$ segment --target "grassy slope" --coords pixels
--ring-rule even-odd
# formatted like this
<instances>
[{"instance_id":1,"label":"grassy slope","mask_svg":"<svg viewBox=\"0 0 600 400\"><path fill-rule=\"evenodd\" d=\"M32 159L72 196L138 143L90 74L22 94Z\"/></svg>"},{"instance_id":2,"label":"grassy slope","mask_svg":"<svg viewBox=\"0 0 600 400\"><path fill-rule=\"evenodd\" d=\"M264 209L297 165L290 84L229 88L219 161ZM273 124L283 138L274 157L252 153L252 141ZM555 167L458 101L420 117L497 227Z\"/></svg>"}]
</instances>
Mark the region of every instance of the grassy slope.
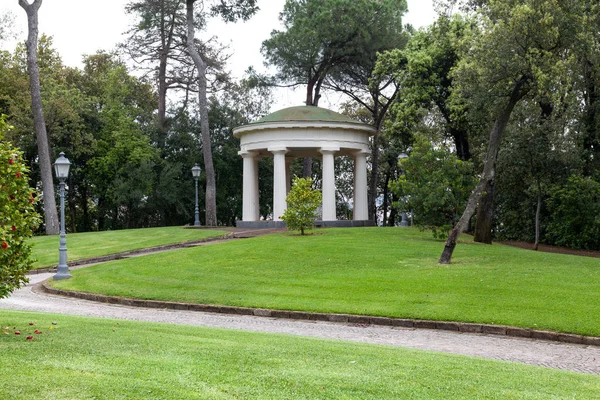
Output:
<instances>
[{"instance_id":1,"label":"grassy slope","mask_svg":"<svg viewBox=\"0 0 600 400\"><path fill-rule=\"evenodd\" d=\"M223 231L198 229L184 229L180 227L164 227L144 229L109 231L67 234L68 261L106 255L169 244L200 240L204 238L223 235L227 233ZM34 267L44 267L58 264L58 252L59 240L58 236L37 236L30 241L34 244L32 256L38 260Z\"/></svg>"},{"instance_id":2,"label":"grassy slope","mask_svg":"<svg viewBox=\"0 0 600 400\"><path fill-rule=\"evenodd\" d=\"M51 398L56 399L190 399L194 398L211 399L257 398L264 399L448 399L593 399L600 393L600 377L510 363L373 345L357 344L280 335L273 335L213 329L30 313L3 311L0 315L0 334L4 329L10 335L0 335L0 394L2 398L19 399ZM31 333L35 340L29 342L24 339ZM43 331L41 335L32 334L34 328ZM20 330L23 335L15 336L13 328ZM53 321L57 322L53 330L48 329Z\"/></svg>"},{"instance_id":3,"label":"grassy slope","mask_svg":"<svg viewBox=\"0 0 600 400\"><path fill-rule=\"evenodd\" d=\"M302 237L285 234L229 242L218 245L184 250L114 262L76 271L73 279L54 283L56 287L129 297L267 308L360 314L413 318L503 324L600 336L600 264L598 259L528 251L505 246L462 243L457 246L452 266L441 266L436 263L444 243L432 240L428 234L409 229L363 229L320 230L314 236Z\"/></svg>"}]
</instances>

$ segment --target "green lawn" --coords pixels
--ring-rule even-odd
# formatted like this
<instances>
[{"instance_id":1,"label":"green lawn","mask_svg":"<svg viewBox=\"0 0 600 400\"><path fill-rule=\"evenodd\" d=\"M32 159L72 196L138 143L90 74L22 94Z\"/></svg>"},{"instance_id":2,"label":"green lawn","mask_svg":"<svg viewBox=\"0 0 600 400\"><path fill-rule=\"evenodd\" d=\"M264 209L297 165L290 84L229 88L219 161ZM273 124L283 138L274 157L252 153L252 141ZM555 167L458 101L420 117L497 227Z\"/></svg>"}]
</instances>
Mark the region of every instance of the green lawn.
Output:
<instances>
[{"instance_id":1,"label":"green lawn","mask_svg":"<svg viewBox=\"0 0 600 400\"><path fill-rule=\"evenodd\" d=\"M500 324L600 336L600 263L599 259L529 251L496 244L490 246L471 242L458 244L452 264L443 266L436 263L444 243L433 240L430 235L413 229L386 228L360 229L319 230L313 235L303 237L287 233L267 236L113 262L75 271L73 279L52 283L59 288L137 298L278 309L359 314L396 317Z\"/></svg>"},{"instance_id":2,"label":"green lawn","mask_svg":"<svg viewBox=\"0 0 600 400\"><path fill-rule=\"evenodd\" d=\"M0 334L0 396L6 399L236 399L501 399L597 399L600 392L600 376L581 374L511 363L390 347L286 336L162 324L156 324L19 312L3 311L0 318ZM40 330L43 334L33 334L34 329ZM34 336L32 341L25 340L28 335Z\"/></svg>"},{"instance_id":3,"label":"green lawn","mask_svg":"<svg viewBox=\"0 0 600 400\"><path fill-rule=\"evenodd\" d=\"M160 228L154 228L131 230L123 230L67 234L68 261L72 261L157 246L199 240L209 237L224 235L228 232L209 229L184 229L180 227L164 227ZM58 263L59 236L39 236L32 238L33 248L33 257L39 260L34 264L35 268L51 266Z\"/></svg>"}]
</instances>

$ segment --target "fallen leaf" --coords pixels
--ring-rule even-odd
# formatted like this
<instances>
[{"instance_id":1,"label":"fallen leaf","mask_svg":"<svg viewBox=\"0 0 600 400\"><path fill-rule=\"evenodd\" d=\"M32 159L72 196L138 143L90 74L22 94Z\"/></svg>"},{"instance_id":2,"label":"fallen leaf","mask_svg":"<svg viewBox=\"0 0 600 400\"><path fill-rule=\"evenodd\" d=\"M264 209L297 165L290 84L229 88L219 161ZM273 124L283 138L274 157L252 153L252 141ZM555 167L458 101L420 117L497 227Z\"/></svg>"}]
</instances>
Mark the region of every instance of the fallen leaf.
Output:
<instances>
[{"instance_id":1,"label":"fallen leaf","mask_svg":"<svg viewBox=\"0 0 600 400\"><path fill-rule=\"evenodd\" d=\"M14 331L15 335L20 335L21 334L20 331L15 331L15 333Z\"/></svg>"},{"instance_id":2,"label":"fallen leaf","mask_svg":"<svg viewBox=\"0 0 600 400\"><path fill-rule=\"evenodd\" d=\"M33 340L33 336L27 336L26 340L30 341Z\"/></svg>"}]
</instances>

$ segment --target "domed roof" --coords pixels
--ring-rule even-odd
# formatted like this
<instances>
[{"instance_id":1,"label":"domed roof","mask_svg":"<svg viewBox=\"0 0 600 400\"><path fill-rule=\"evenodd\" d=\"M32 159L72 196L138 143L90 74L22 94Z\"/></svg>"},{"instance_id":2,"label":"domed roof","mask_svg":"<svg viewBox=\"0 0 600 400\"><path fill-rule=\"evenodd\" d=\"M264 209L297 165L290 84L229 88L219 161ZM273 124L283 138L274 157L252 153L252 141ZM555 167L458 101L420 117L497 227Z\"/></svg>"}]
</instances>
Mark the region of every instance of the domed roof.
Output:
<instances>
[{"instance_id":1,"label":"domed roof","mask_svg":"<svg viewBox=\"0 0 600 400\"><path fill-rule=\"evenodd\" d=\"M360 122L339 113L327 109L314 106L296 106L283 109L270 114L251 124L293 121L317 121L330 122L359 123Z\"/></svg>"}]
</instances>

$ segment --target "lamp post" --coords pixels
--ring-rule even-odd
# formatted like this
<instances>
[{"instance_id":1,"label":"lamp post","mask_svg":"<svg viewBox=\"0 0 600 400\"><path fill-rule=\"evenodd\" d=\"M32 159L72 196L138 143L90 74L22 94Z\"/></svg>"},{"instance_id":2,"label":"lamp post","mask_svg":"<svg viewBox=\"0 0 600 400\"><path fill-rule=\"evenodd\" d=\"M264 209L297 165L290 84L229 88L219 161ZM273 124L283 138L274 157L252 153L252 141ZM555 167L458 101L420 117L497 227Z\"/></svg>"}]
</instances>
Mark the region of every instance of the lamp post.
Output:
<instances>
[{"instance_id":1,"label":"lamp post","mask_svg":"<svg viewBox=\"0 0 600 400\"><path fill-rule=\"evenodd\" d=\"M60 157L54 162L55 173L60 182L60 209L61 213L60 230L59 262L56 273L53 278L55 280L67 279L71 277L67 263L66 231L65 233L64 197L65 181L68 176L71 163L70 163L68 159L64 157L64 152L60 152Z\"/></svg>"},{"instance_id":2,"label":"lamp post","mask_svg":"<svg viewBox=\"0 0 600 400\"><path fill-rule=\"evenodd\" d=\"M407 215L405 210L402 210L401 213L401 222L400 226L402 227L406 227L408 226ZM404 153L401 153L398 157L399 161L400 160L408 158L408 155ZM405 172L403 168L401 168L401 173L404 174L405 174Z\"/></svg>"},{"instance_id":3,"label":"lamp post","mask_svg":"<svg viewBox=\"0 0 600 400\"><path fill-rule=\"evenodd\" d=\"M194 226L200 226L199 212L198 199L198 180L201 173L201 169L196 163L195 166L190 170L192 170L192 174L195 180L195 219Z\"/></svg>"}]
</instances>

